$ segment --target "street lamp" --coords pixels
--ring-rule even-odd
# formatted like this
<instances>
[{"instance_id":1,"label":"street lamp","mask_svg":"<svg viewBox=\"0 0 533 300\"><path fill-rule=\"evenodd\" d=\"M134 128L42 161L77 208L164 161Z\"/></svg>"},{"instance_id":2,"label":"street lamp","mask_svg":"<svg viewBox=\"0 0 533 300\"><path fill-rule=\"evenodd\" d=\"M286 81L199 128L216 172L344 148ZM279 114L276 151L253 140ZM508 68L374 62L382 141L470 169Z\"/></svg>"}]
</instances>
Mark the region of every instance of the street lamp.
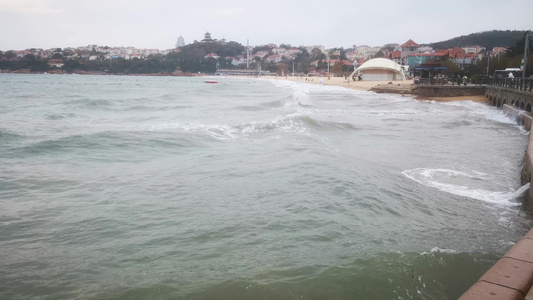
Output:
<instances>
[{"instance_id":1,"label":"street lamp","mask_svg":"<svg viewBox=\"0 0 533 300\"><path fill-rule=\"evenodd\" d=\"M526 33L525 42L524 54L523 65L523 69L522 78L525 79L527 68L527 62L529 54L529 46L530 38L533 38L533 35L531 31L529 31Z\"/></svg>"}]
</instances>

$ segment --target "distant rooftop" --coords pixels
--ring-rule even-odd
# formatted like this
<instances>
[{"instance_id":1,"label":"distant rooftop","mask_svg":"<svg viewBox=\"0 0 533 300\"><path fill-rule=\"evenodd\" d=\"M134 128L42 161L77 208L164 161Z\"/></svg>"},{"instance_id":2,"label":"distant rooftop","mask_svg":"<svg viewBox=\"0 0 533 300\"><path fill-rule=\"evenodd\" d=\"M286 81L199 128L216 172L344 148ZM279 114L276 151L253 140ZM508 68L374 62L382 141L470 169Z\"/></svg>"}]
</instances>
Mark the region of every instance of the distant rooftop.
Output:
<instances>
[{"instance_id":1,"label":"distant rooftop","mask_svg":"<svg viewBox=\"0 0 533 300\"><path fill-rule=\"evenodd\" d=\"M400 47L419 47L420 45L416 43L411 39L410 39Z\"/></svg>"}]
</instances>

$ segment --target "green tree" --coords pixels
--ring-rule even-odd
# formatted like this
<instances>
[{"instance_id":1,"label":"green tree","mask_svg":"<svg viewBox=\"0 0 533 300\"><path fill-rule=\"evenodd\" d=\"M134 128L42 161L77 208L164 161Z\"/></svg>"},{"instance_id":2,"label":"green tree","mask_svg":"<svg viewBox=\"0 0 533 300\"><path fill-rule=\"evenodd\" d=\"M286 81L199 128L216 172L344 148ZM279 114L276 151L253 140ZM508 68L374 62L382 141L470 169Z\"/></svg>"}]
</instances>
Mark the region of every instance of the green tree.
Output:
<instances>
[{"instance_id":1,"label":"green tree","mask_svg":"<svg viewBox=\"0 0 533 300\"><path fill-rule=\"evenodd\" d=\"M277 66L277 75L280 76L286 76L290 74L287 64L283 63L278 63Z\"/></svg>"},{"instance_id":2,"label":"green tree","mask_svg":"<svg viewBox=\"0 0 533 300\"><path fill-rule=\"evenodd\" d=\"M12 59L10 58L16 57L16 53L12 50L10 50L4 53L4 57L8 58L6 59Z\"/></svg>"},{"instance_id":3,"label":"green tree","mask_svg":"<svg viewBox=\"0 0 533 300\"><path fill-rule=\"evenodd\" d=\"M321 50L317 48L313 48L311 51L310 55L313 61L318 60L323 60L327 58L327 56Z\"/></svg>"},{"instance_id":4,"label":"green tree","mask_svg":"<svg viewBox=\"0 0 533 300\"><path fill-rule=\"evenodd\" d=\"M340 54L339 59L343 60L347 60L346 52L342 46L339 50L340 50Z\"/></svg>"},{"instance_id":5,"label":"green tree","mask_svg":"<svg viewBox=\"0 0 533 300\"><path fill-rule=\"evenodd\" d=\"M256 53L260 51L271 51L271 48L269 46L265 45L261 46L257 46L253 48L252 53Z\"/></svg>"},{"instance_id":6,"label":"green tree","mask_svg":"<svg viewBox=\"0 0 533 300\"><path fill-rule=\"evenodd\" d=\"M222 57L233 56L242 55L245 50L245 46L244 46L239 43L232 41L229 42L224 44L216 54Z\"/></svg>"},{"instance_id":7,"label":"green tree","mask_svg":"<svg viewBox=\"0 0 533 300\"><path fill-rule=\"evenodd\" d=\"M384 52L383 54L382 50L380 50L372 57L375 58L381 58L385 57Z\"/></svg>"},{"instance_id":8,"label":"green tree","mask_svg":"<svg viewBox=\"0 0 533 300\"><path fill-rule=\"evenodd\" d=\"M341 74L343 71L343 64L340 62L336 62L331 68L330 72L336 74Z\"/></svg>"}]
</instances>

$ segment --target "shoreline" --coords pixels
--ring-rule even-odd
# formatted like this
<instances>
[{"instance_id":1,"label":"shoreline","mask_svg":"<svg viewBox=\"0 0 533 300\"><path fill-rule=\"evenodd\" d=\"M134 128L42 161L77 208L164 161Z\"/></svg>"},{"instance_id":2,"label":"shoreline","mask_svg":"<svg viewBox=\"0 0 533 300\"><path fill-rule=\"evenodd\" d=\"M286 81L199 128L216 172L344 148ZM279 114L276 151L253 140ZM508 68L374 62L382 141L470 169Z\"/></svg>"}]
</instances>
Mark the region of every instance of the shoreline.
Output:
<instances>
[{"instance_id":1,"label":"shoreline","mask_svg":"<svg viewBox=\"0 0 533 300\"><path fill-rule=\"evenodd\" d=\"M26 69L22 69L13 71L0 70L0 74L7 74L30 75L97 75L124 76L142 76L163 77L167 76L176 77L199 77L206 76L205 74L191 73L177 72L169 73L165 72L155 73L134 73L130 74L120 73L111 73L96 71L89 71L75 70L70 73L64 70L54 70L47 72L33 71Z\"/></svg>"},{"instance_id":2,"label":"shoreline","mask_svg":"<svg viewBox=\"0 0 533 300\"><path fill-rule=\"evenodd\" d=\"M345 79L344 77L317 77L281 76L263 76L259 77L239 76L226 76L222 78L240 77L241 78L254 78L274 80L281 80L304 83L315 84L326 86L334 86L361 91L369 91L381 85L387 86L402 87L413 84L412 80L388 81L354 81L349 77ZM176 72L172 73L131 74L123 74L121 73L113 74L102 72L89 72L77 70L75 72L69 73L62 70L58 70L50 72L34 72L27 70L8 71L2 70L0 74L45 75L43 74L56 75L94 75L137 76L164 77L166 76L179 77L221 77L219 76L205 74ZM468 96L434 97L427 97L419 96L408 93L402 93L402 95L408 95L419 101L436 101L440 102L463 101L471 101L480 103L489 104L488 98L482 95Z\"/></svg>"},{"instance_id":3,"label":"shoreline","mask_svg":"<svg viewBox=\"0 0 533 300\"><path fill-rule=\"evenodd\" d=\"M351 81L348 77L348 81L342 77L332 77L329 79L326 77L308 77L308 78L289 76L285 77L277 76L263 76L258 78L277 80L283 80L295 82L315 84L326 86L335 86L342 87L354 90L365 91L371 91L371 89L381 85L390 86L404 86L413 84L413 80L389 81ZM437 97L427 97L410 94L401 94L413 97L415 100L424 101L436 101L440 102L463 101L469 101L487 104L489 104L489 100L485 95L465 96ZM392 85L388 83L392 81Z\"/></svg>"}]
</instances>

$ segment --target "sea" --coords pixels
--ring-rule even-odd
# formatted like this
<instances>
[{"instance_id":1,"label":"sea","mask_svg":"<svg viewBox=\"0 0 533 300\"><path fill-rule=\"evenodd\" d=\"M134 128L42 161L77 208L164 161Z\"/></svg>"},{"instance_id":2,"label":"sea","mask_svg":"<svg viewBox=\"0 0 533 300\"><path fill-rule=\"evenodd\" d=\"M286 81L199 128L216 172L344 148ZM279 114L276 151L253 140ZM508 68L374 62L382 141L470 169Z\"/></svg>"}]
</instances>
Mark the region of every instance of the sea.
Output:
<instances>
[{"instance_id":1,"label":"sea","mask_svg":"<svg viewBox=\"0 0 533 300\"><path fill-rule=\"evenodd\" d=\"M251 78L234 78L0 74L0 299L457 299L533 226L532 219L525 208L523 195L530 185L520 186L520 174L529 133L495 107L471 101L441 102L418 100L408 96L385 94L300 82ZM217 84L206 84L205 80L218 80Z\"/></svg>"}]
</instances>

